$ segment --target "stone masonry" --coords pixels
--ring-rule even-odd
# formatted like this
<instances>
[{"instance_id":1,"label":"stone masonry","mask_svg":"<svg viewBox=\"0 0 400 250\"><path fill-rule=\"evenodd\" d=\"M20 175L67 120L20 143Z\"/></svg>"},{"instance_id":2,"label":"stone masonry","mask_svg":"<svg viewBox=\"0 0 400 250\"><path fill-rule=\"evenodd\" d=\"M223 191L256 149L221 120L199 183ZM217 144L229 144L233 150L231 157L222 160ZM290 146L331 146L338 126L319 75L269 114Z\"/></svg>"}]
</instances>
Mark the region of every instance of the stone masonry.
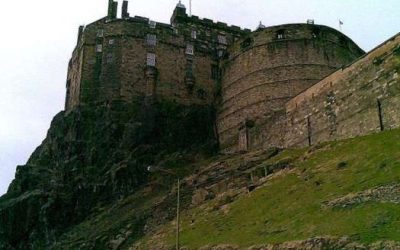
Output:
<instances>
[{"instance_id":1,"label":"stone masonry","mask_svg":"<svg viewBox=\"0 0 400 250\"><path fill-rule=\"evenodd\" d=\"M337 71L289 101L286 105L287 125L285 136L285 146L305 146L315 144L320 142L348 138L400 127L400 33L393 37L354 63Z\"/></svg>"},{"instance_id":2,"label":"stone masonry","mask_svg":"<svg viewBox=\"0 0 400 250\"><path fill-rule=\"evenodd\" d=\"M325 141L347 138L398 127L400 123L400 116L397 111L400 106L399 79L400 63L399 34L366 55L350 38L332 28L311 23L282 25L271 27L260 26L253 32L223 23L188 15L185 6L178 3L172 15L170 24L159 23L140 16L130 17L128 11L128 1L123 2L121 19L117 17L118 3L110 0L107 16L79 29L77 45L73 52L68 68L66 104L64 109L71 110L78 106L104 104L115 101L133 102L138 100L171 101L186 105L197 104L214 105L217 110L216 128L221 150L226 151L244 151L257 148L306 146Z\"/></svg>"},{"instance_id":3,"label":"stone masonry","mask_svg":"<svg viewBox=\"0 0 400 250\"><path fill-rule=\"evenodd\" d=\"M79 29L78 42L71 59L68 70L66 111L80 105L109 102L117 100L132 101L138 98L149 97L153 98L166 99L184 104L210 104L214 102L216 90L220 80L220 62L223 57L228 46L246 34L251 30L245 30L219 22L215 23L208 19L201 19L196 16L188 16L184 5L178 4L171 18L171 24L158 23L146 18L137 16L129 17L126 0L123 6L123 18L116 18L115 10L117 3L110 0L108 16Z\"/></svg>"},{"instance_id":4,"label":"stone masonry","mask_svg":"<svg viewBox=\"0 0 400 250\"><path fill-rule=\"evenodd\" d=\"M278 124L276 114L282 113L285 103L298 94L311 86L342 66L353 61L364 53L354 42L339 32L326 26L307 24L291 24L259 29L230 47L230 57L224 61L224 73L222 81L222 103L217 121L220 141L222 148L233 148L237 145L241 145L238 141L238 134L248 134L253 138L248 145L254 147L263 146L263 141L268 142L268 146L282 146L282 132L276 130L268 140L268 135L263 133L263 131L271 132L271 125ZM248 132L240 132L240 130L248 130ZM239 150L247 150L246 146Z\"/></svg>"}]
</instances>

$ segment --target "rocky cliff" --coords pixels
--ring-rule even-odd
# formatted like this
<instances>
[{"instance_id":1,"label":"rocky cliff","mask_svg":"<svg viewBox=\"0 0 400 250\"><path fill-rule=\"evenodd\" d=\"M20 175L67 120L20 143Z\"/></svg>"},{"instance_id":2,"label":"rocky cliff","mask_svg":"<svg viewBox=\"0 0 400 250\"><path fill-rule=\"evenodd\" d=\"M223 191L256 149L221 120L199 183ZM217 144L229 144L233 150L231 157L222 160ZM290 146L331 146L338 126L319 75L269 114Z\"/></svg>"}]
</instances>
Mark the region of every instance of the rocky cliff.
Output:
<instances>
[{"instance_id":1,"label":"rocky cliff","mask_svg":"<svg viewBox=\"0 0 400 250\"><path fill-rule=\"evenodd\" d=\"M80 223L98 208L115 203L136 192L148 183L153 183L153 187L167 185L178 176L184 175L192 170L179 167L207 155L212 154L217 146L214 131L214 112L211 107L199 106L183 106L167 102L152 103L143 101L131 104L122 102L93 106L83 106L67 112L61 112L54 118L45 140L35 151L24 166L18 166L15 179L10 186L7 194L0 198L0 249L39 249L52 248L60 236L72 226ZM140 235L143 230L143 221L149 214L143 214L130 223L137 225L134 235ZM149 169L161 170L149 177ZM103 247L107 243L99 242Z\"/></svg>"}]
</instances>

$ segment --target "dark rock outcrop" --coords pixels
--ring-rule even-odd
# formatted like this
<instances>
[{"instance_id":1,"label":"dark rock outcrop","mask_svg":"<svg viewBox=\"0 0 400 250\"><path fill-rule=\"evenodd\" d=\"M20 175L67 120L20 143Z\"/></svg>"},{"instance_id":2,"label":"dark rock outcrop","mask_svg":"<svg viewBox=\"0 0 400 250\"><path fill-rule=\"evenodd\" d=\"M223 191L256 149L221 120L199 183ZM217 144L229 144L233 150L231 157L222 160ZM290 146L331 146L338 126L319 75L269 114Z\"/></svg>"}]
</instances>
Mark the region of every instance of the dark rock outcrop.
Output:
<instances>
[{"instance_id":1,"label":"dark rock outcrop","mask_svg":"<svg viewBox=\"0 0 400 250\"><path fill-rule=\"evenodd\" d=\"M196 155L213 153L217 145L214 133L214 110L207 106L184 106L167 102L160 102L149 104L143 102L133 103L118 102L94 106L83 106L67 112L61 112L54 118L45 140L34 152L25 166L18 166L14 182L10 186L7 194L0 198L0 249L37 249L50 248L61 234L70 227L77 224L86 218L96 206L112 203L134 193L150 181L148 166L157 166L180 175L182 171L179 166L190 163ZM158 178L165 183L175 178L165 173L153 178ZM130 234L139 233L139 229Z\"/></svg>"}]
</instances>

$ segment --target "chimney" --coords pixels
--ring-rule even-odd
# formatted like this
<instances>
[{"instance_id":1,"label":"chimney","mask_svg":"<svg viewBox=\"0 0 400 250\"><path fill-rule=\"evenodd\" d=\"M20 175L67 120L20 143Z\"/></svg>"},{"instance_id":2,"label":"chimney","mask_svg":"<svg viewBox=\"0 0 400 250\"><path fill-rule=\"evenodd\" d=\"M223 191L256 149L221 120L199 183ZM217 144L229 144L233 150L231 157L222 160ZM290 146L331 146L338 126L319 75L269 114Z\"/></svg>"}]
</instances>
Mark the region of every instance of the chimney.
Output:
<instances>
[{"instance_id":1,"label":"chimney","mask_svg":"<svg viewBox=\"0 0 400 250\"><path fill-rule=\"evenodd\" d=\"M122 10L122 18L129 18L128 7L128 1L126 0L123 1Z\"/></svg>"},{"instance_id":2,"label":"chimney","mask_svg":"<svg viewBox=\"0 0 400 250\"><path fill-rule=\"evenodd\" d=\"M114 1L113 4L113 17L114 19L117 18L118 4L118 2Z\"/></svg>"},{"instance_id":3,"label":"chimney","mask_svg":"<svg viewBox=\"0 0 400 250\"><path fill-rule=\"evenodd\" d=\"M107 17L110 18L111 18L112 14L113 4L113 0L109 0L108 5L108 12Z\"/></svg>"},{"instance_id":4,"label":"chimney","mask_svg":"<svg viewBox=\"0 0 400 250\"><path fill-rule=\"evenodd\" d=\"M113 0L109 0L108 7L108 16L107 14L108 19L114 19L118 16L117 15L118 2L114 2Z\"/></svg>"}]
</instances>

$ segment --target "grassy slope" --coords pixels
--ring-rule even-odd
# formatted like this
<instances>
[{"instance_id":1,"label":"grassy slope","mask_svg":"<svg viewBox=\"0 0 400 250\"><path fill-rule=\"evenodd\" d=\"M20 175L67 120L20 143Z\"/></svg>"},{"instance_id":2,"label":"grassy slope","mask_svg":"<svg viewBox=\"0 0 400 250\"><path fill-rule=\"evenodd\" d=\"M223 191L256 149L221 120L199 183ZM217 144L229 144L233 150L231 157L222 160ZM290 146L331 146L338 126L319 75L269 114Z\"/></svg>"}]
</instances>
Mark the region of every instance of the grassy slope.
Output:
<instances>
[{"instance_id":1,"label":"grassy slope","mask_svg":"<svg viewBox=\"0 0 400 250\"><path fill-rule=\"evenodd\" d=\"M335 236L350 236L356 240L363 242L370 242L387 239L400 241L400 205L385 203L367 203L352 208L342 209L334 209L321 206L321 202L331 200L352 193L387 184L400 183L400 129L369 136L337 142L328 143L313 149L295 150L288 150L268 161L273 162L288 156L294 158L295 169L287 174L271 179L264 186L249 194L242 197L230 204L228 212L220 210L209 212L205 207L184 211L182 221L182 243L191 249L210 244L228 243L243 246L265 243L274 243L326 235ZM173 246L173 232L170 230L167 241ZM347 167L337 168L340 162L345 162ZM191 223L194 217L196 223ZM211 207L213 202L206 205Z\"/></svg>"}]
</instances>

